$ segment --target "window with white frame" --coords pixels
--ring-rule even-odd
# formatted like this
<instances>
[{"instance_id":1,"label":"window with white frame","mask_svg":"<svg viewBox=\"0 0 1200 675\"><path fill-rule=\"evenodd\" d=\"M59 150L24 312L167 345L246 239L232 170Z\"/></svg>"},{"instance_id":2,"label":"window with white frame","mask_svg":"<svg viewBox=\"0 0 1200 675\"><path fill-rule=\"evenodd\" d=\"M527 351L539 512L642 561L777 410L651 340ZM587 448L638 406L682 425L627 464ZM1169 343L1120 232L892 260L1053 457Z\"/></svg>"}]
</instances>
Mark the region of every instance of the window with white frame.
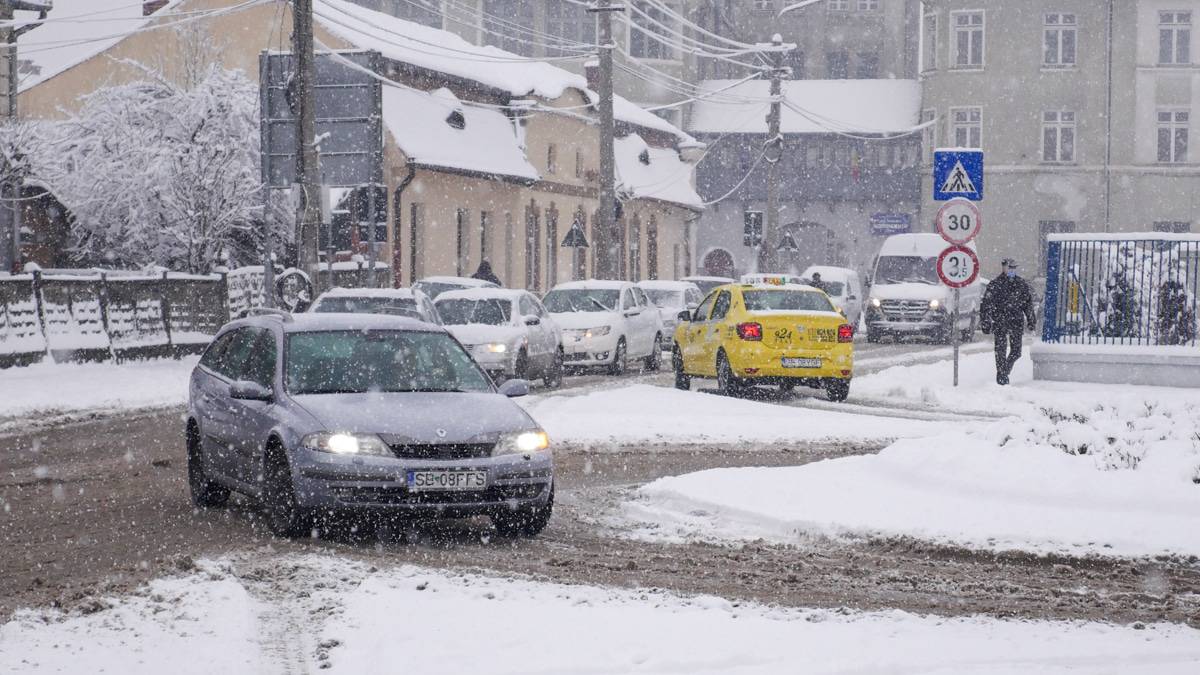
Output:
<instances>
[{"instance_id":1,"label":"window with white frame","mask_svg":"<svg viewBox=\"0 0 1200 675\"><path fill-rule=\"evenodd\" d=\"M981 148L982 124L982 107L959 107L950 109L949 143L955 147L964 148Z\"/></svg>"},{"instance_id":2,"label":"window with white frame","mask_svg":"<svg viewBox=\"0 0 1200 675\"><path fill-rule=\"evenodd\" d=\"M774 12L774 0L753 0L753 10L761 12Z\"/></svg>"},{"instance_id":3,"label":"window with white frame","mask_svg":"<svg viewBox=\"0 0 1200 675\"><path fill-rule=\"evenodd\" d=\"M1075 161L1075 113L1071 111L1048 111L1043 113L1042 132L1042 161L1049 162L1069 163Z\"/></svg>"},{"instance_id":4,"label":"window with white frame","mask_svg":"<svg viewBox=\"0 0 1200 675\"><path fill-rule=\"evenodd\" d=\"M547 55L552 56L578 55L578 49L572 49L575 43L591 44L595 43L595 20L584 7L571 3L566 0L545 0L545 32L557 40L547 40L551 42L547 47Z\"/></svg>"},{"instance_id":5,"label":"window with white frame","mask_svg":"<svg viewBox=\"0 0 1200 675\"><path fill-rule=\"evenodd\" d=\"M828 9L834 11L849 11L850 7L850 0L828 0Z\"/></svg>"},{"instance_id":6,"label":"window with white frame","mask_svg":"<svg viewBox=\"0 0 1200 675\"><path fill-rule=\"evenodd\" d=\"M1190 111L1181 109L1158 109L1157 114L1157 160L1161 163L1187 163Z\"/></svg>"},{"instance_id":7,"label":"window with white frame","mask_svg":"<svg viewBox=\"0 0 1200 675\"><path fill-rule=\"evenodd\" d=\"M629 53L634 57L655 60L678 60L678 54L675 45L679 39L674 35L679 29L674 15L675 7L665 4L669 12L642 0L635 0L630 7Z\"/></svg>"},{"instance_id":8,"label":"window with white frame","mask_svg":"<svg viewBox=\"0 0 1200 675\"><path fill-rule=\"evenodd\" d=\"M953 41L953 52L952 67L959 69L980 69L984 67L985 14L982 10L951 12L951 22Z\"/></svg>"},{"instance_id":9,"label":"window with white frame","mask_svg":"<svg viewBox=\"0 0 1200 675\"><path fill-rule=\"evenodd\" d=\"M1158 63L1162 65L1191 64L1190 41L1192 12L1188 11L1159 11L1159 54Z\"/></svg>"},{"instance_id":10,"label":"window with white frame","mask_svg":"<svg viewBox=\"0 0 1200 675\"><path fill-rule=\"evenodd\" d=\"M1154 221L1152 227L1155 232L1182 234L1191 232L1191 221Z\"/></svg>"},{"instance_id":11,"label":"window with white frame","mask_svg":"<svg viewBox=\"0 0 1200 675\"><path fill-rule=\"evenodd\" d=\"M938 52L938 15L933 11L926 9L922 21L921 68L922 72L936 70L938 66L937 56Z\"/></svg>"},{"instance_id":12,"label":"window with white frame","mask_svg":"<svg viewBox=\"0 0 1200 675\"><path fill-rule=\"evenodd\" d=\"M880 7L880 4L879 0L857 0L857 10L861 12L871 12L878 11Z\"/></svg>"},{"instance_id":13,"label":"window with white frame","mask_svg":"<svg viewBox=\"0 0 1200 675\"><path fill-rule=\"evenodd\" d=\"M1071 13L1049 13L1044 15L1043 44L1043 66L1053 68L1075 67L1076 63L1077 29L1077 22L1076 15Z\"/></svg>"},{"instance_id":14,"label":"window with white frame","mask_svg":"<svg viewBox=\"0 0 1200 675\"><path fill-rule=\"evenodd\" d=\"M385 11L389 11L394 16L410 21L435 28L442 29L442 15L441 0L391 0L381 8Z\"/></svg>"}]
</instances>

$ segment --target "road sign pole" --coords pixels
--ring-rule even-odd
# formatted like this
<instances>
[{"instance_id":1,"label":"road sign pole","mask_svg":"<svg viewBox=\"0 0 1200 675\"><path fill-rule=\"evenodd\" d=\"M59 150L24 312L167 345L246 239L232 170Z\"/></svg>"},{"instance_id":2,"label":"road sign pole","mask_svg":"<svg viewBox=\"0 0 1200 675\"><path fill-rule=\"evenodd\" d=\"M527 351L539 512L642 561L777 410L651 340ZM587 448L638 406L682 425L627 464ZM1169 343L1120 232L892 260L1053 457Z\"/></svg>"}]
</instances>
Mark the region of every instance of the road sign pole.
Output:
<instances>
[{"instance_id":1,"label":"road sign pole","mask_svg":"<svg viewBox=\"0 0 1200 675\"><path fill-rule=\"evenodd\" d=\"M961 334L958 328L960 300L960 288L955 288L953 294L953 304L951 324L952 332L953 358L953 387L959 386L959 365Z\"/></svg>"}]
</instances>

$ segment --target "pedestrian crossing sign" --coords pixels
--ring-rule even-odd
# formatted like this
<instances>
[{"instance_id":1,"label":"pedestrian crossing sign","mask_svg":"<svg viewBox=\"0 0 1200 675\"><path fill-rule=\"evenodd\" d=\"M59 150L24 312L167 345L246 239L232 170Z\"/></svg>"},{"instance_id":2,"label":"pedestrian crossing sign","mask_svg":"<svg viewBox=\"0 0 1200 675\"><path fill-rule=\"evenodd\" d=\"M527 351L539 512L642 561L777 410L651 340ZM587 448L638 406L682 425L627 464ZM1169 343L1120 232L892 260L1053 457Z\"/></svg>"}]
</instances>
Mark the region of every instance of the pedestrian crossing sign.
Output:
<instances>
[{"instance_id":1,"label":"pedestrian crossing sign","mask_svg":"<svg viewBox=\"0 0 1200 675\"><path fill-rule=\"evenodd\" d=\"M984 190L984 159L982 150L947 149L934 151L933 174L933 200L938 201L946 201L956 198L963 198L973 201L982 201Z\"/></svg>"}]
</instances>

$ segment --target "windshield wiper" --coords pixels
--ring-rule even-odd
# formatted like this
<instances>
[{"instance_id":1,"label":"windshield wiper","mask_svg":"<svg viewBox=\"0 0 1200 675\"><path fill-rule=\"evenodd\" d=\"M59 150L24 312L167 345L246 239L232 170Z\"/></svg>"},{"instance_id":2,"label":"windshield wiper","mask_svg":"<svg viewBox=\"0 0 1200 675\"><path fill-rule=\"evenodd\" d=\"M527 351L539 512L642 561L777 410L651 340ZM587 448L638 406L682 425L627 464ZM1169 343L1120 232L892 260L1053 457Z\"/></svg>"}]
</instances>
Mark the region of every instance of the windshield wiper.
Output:
<instances>
[{"instance_id":1,"label":"windshield wiper","mask_svg":"<svg viewBox=\"0 0 1200 675\"><path fill-rule=\"evenodd\" d=\"M465 390L453 388L422 387L416 388L400 388L379 390L386 393L467 393Z\"/></svg>"},{"instance_id":2,"label":"windshield wiper","mask_svg":"<svg viewBox=\"0 0 1200 675\"><path fill-rule=\"evenodd\" d=\"M588 296L588 299L603 311L607 312L612 310L601 302L592 296Z\"/></svg>"}]
</instances>

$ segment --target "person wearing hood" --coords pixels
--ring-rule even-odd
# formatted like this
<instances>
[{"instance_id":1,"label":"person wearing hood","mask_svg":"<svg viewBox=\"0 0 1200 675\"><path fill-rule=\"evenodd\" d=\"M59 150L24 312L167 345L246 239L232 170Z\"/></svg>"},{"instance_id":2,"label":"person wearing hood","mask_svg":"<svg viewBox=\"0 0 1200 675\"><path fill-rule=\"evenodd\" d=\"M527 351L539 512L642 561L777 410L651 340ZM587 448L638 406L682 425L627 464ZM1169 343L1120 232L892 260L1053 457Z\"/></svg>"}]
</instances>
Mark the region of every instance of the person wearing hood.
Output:
<instances>
[{"instance_id":1,"label":"person wearing hood","mask_svg":"<svg viewBox=\"0 0 1200 675\"><path fill-rule=\"evenodd\" d=\"M1032 292L1028 283L1017 274L1018 264L1013 259L1005 258L1002 262L1002 273L989 283L983 297L980 309L981 329L984 334L994 334L994 340L997 384L1007 385L1013 366L1021 356L1023 331L1027 328L1032 332L1036 323L1033 305Z\"/></svg>"},{"instance_id":2,"label":"person wearing hood","mask_svg":"<svg viewBox=\"0 0 1200 675\"><path fill-rule=\"evenodd\" d=\"M476 271L472 276L472 278L490 282L495 284L498 286L502 286L502 284L498 277L493 272L490 262L485 259L480 264Z\"/></svg>"}]
</instances>

